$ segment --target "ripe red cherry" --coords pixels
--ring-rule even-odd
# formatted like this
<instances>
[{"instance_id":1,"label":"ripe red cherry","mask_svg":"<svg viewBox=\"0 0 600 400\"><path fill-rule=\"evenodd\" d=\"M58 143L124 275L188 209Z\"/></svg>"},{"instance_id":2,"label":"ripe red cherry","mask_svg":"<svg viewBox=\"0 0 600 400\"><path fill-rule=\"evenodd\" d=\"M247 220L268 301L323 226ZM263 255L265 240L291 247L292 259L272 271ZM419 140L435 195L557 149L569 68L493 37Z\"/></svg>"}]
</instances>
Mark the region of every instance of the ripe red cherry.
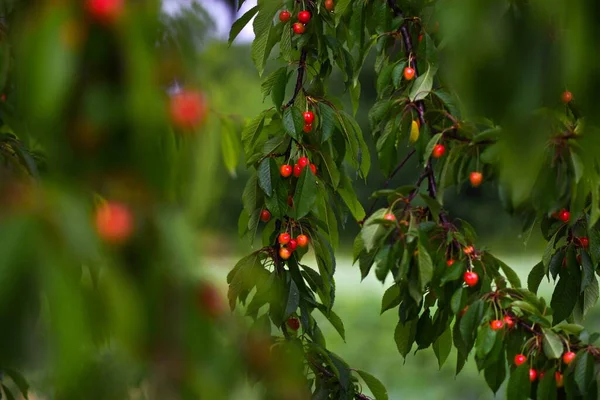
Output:
<instances>
[{"instance_id":1,"label":"ripe red cherry","mask_svg":"<svg viewBox=\"0 0 600 400\"><path fill-rule=\"evenodd\" d=\"M475 286L478 282L478 277L477 273L470 271L468 271L464 273L463 278L464 282L468 285L467 286L471 287Z\"/></svg>"},{"instance_id":2,"label":"ripe red cherry","mask_svg":"<svg viewBox=\"0 0 600 400\"><path fill-rule=\"evenodd\" d=\"M213 284L206 282L202 282L198 287L196 291L197 306L205 313L214 318L218 317L224 314L226 310L226 305L220 292Z\"/></svg>"},{"instance_id":3,"label":"ripe red cherry","mask_svg":"<svg viewBox=\"0 0 600 400\"><path fill-rule=\"evenodd\" d=\"M124 6L123 0L87 0L86 9L89 15L94 19L99 22L106 24L114 23L118 18L122 15Z\"/></svg>"},{"instance_id":4,"label":"ripe red cherry","mask_svg":"<svg viewBox=\"0 0 600 400\"><path fill-rule=\"evenodd\" d=\"M502 320L494 320L490 322L491 329L495 331L502 329L504 324Z\"/></svg>"},{"instance_id":5,"label":"ripe red cherry","mask_svg":"<svg viewBox=\"0 0 600 400\"><path fill-rule=\"evenodd\" d=\"M517 366L519 366L523 364L527 361L527 357L525 355L521 354L517 354L514 359L514 364Z\"/></svg>"},{"instance_id":6,"label":"ripe red cherry","mask_svg":"<svg viewBox=\"0 0 600 400\"><path fill-rule=\"evenodd\" d=\"M568 210L564 209L562 209L558 214L558 219L563 222L566 223L570 220L570 213Z\"/></svg>"},{"instance_id":7,"label":"ripe red cherry","mask_svg":"<svg viewBox=\"0 0 600 400\"><path fill-rule=\"evenodd\" d=\"M329 11L333 11L334 7L334 1L332 0L325 0L324 5L326 10Z\"/></svg>"},{"instance_id":8,"label":"ripe red cherry","mask_svg":"<svg viewBox=\"0 0 600 400\"><path fill-rule=\"evenodd\" d=\"M296 164L295 164L293 168L293 174L295 177L299 177L300 176L302 171L302 167L300 165Z\"/></svg>"},{"instance_id":9,"label":"ripe red cherry","mask_svg":"<svg viewBox=\"0 0 600 400\"><path fill-rule=\"evenodd\" d=\"M311 14L309 11L305 10L298 12L298 21L303 24L308 24L311 18Z\"/></svg>"},{"instance_id":10,"label":"ripe red cherry","mask_svg":"<svg viewBox=\"0 0 600 400\"><path fill-rule=\"evenodd\" d=\"M282 177L286 178L292 175L293 170L292 166L288 165L289 164L285 164L280 167L280 173Z\"/></svg>"},{"instance_id":11,"label":"ripe red cherry","mask_svg":"<svg viewBox=\"0 0 600 400\"><path fill-rule=\"evenodd\" d=\"M383 218L388 221L396 221L396 218L394 214L392 213L386 213Z\"/></svg>"},{"instance_id":12,"label":"ripe red cherry","mask_svg":"<svg viewBox=\"0 0 600 400\"><path fill-rule=\"evenodd\" d=\"M571 92L570 91L566 91L561 94L561 99L564 103L568 103L572 101L573 97Z\"/></svg>"},{"instance_id":13,"label":"ripe red cherry","mask_svg":"<svg viewBox=\"0 0 600 400\"><path fill-rule=\"evenodd\" d=\"M314 120L315 117L313 112L309 111L307 111L303 113L305 124L312 124Z\"/></svg>"},{"instance_id":14,"label":"ripe red cherry","mask_svg":"<svg viewBox=\"0 0 600 400\"><path fill-rule=\"evenodd\" d=\"M556 371L555 374L556 385L559 389L560 388L564 386L564 378L562 374L558 371Z\"/></svg>"},{"instance_id":15,"label":"ripe red cherry","mask_svg":"<svg viewBox=\"0 0 600 400\"><path fill-rule=\"evenodd\" d=\"M312 124L305 124L303 130L306 133L308 133L312 131Z\"/></svg>"},{"instance_id":16,"label":"ripe red cherry","mask_svg":"<svg viewBox=\"0 0 600 400\"><path fill-rule=\"evenodd\" d=\"M579 236L578 241L581 247L586 248L589 246L589 239L586 237L580 237Z\"/></svg>"},{"instance_id":17,"label":"ripe red cherry","mask_svg":"<svg viewBox=\"0 0 600 400\"><path fill-rule=\"evenodd\" d=\"M298 319L293 317L291 317L287 320L287 324L289 328L295 331L296 331L299 329L300 325L300 323Z\"/></svg>"},{"instance_id":18,"label":"ripe red cherry","mask_svg":"<svg viewBox=\"0 0 600 400\"><path fill-rule=\"evenodd\" d=\"M173 95L170 101L170 114L173 124L178 127L188 129L193 128L201 124L205 118L207 113L207 106L203 96L200 92L191 90L184 90Z\"/></svg>"},{"instance_id":19,"label":"ripe red cherry","mask_svg":"<svg viewBox=\"0 0 600 400\"><path fill-rule=\"evenodd\" d=\"M437 144L434 148L432 152L432 156L435 158L440 158L444 155L445 151L445 146L441 144Z\"/></svg>"},{"instance_id":20,"label":"ripe red cherry","mask_svg":"<svg viewBox=\"0 0 600 400\"><path fill-rule=\"evenodd\" d=\"M297 248L298 244L296 240L295 239L291 239L287 247L291 252L294 252Z\"/></svg>"},{"instance_id":21,"label":"ripe red cherry","mask_svg":"<svg viewBox=\"0 0 600 400\"><path fill-rule=\"evenodd\" d=\"M317 169L316 165L311 163L310 166L310 168L313 174L316 175L317 173Z\"/></svg>"},{"instance_id":22,"label":"ripe red cherry","mask_svg":"<svg viewBox=\"0 0 600 400\"><path fill-rule=\"evenodd\" d=\"M266 210L262 210L260 216L261 221L266 222L268 222L269 221L271 217L271 213L268 210L264 209Z\"/></svg>"},{"instance_id":23,"label":"ripe red cherry","mask_svg":"<svg viewBox=\"0 0 600 400\"><path fill-rule=\"evenodd\" d=\"M119 244L128 240L133 231L133 218L130 210L126 205L116 202L107 202L101 206L96 210L95 221L96 229L100 237L105 241L114 244Z\"/></svg>"},{"instance_id":24,"label":"ripe red cherry","mask_svg":"<svg viewBox=\"0 0 600 400\"><path fill-rule=\"evenodd\" d=\"M298 235L296 239L298 246L302 247L306 247L308 244L308 238L306 235L302 234L300 235Z\"/></svg>"},{"instance_id":25,"label":"ripe red cherry","mask_svg":"<svg viewBox=\"0 0 600 400\"><path fill-rule=\"evenodd\" d=\"M515 321L509 316L504 316L504 318L503 319L505 324L510 328L511 328L515 325Z\"/></svg>"},{"instance_id":26,"label":"ripe red cherry","mask_svg":"<svg viewBox=\"0 0 600 400\"><path fill-rule=\"evenodd\" d=\"M564 353L562 357L563 362L567 365L571 363L575 358L577 354L571 351L567 351L569 352Z\"/></svg>"},{"instance_id":27,"label":"ripe red cherry","mask_svg":"<svg viewBox=\"0 0 600 400\"><path fill-rule=\"evenodd\" d=\"M281 233L278 237L278 240L279 244L284 245L288 244L290 242L291 238L290 234L286 232L283 232L285 233Z\"/></svg>"},{"instance_id":28,"label":"ripe red cherry","mask_svg":"<svg viewBox=\"0 0 600 400\"><path fill-rule=\"evenodd\" d=\"M281 259L286 260L290 258L291 256L291 252L288 248L284 247L281 247L279 251L279 255Z\"/></svg>"},{"instance_id":29,"label":"ripe red cherry","mask_svg":"<svg viewBox=\"0 0 600 400\"><path fill-rule=\"evenodd\" d=\"M482 184L483 176L481 172L474 171L476 172L471 172L470 177L469 177L471 185L474 187L477 187Z\"/></svg>"},{"instance_id":30,"label":"ripe red cherry","mask_svg":"<svg viewBox=\"0 0 600 400\"><path fill-rule=\"evenodd\" d=\"M411 67L406 67L403 72L404 78L407 80L411 80L414 78L415 74L415 70Z\"/></svg>"},{"instance_id":31,"label":"ripe red cherry","mask_svg":"<svg viewBox=\"0 0 600 400\"><path fill-rule=\"evenodd\" d=\"M446 261L447 266L450 267L455 263L455 260L451 259L450 259Z\"/></svg>"},{"instance_id":32,"label":"ripe red cherry","mask_svg":"<svg viewBox=\"0 0 600 400\"><path fill-rule=\"evenodd\" d=\"M529 372L529 378L531 382L533 382L537 379L538 375L537 371L534 369L530 369Z\"/></svg>"},{"instance_id":33,"label":"ripe red cherry","mask_svg":"<svg viewBox=\"0 0 600 400\"><path fill-rule=\"evenodd\" d=\"M474 247L472 246L465 246L463 250L464 254L469 255L473 253L474 251Z\"/></svg>"},{"instance_id":34,"label":"ripe red cherry","mask_svg":"<svg viewBox=\"0 0 600 400\"><path fill-rule=\"evenodd\" d=\"M293 29L294 33L298 34L299 35L304 33L305 31L305 27L303 24L299 23L294 23L293 25Z\"/></svg>"},{"instance_id":35,"label":"ripe red cherry","mask_svg":"<svg viewBox=\"0 0 600 400\"><path fill-rule=\"evenodd\" d=\"M302 168L303 168L309 165L309 159L306 157L300 157L298 160L298 165Z\"/></svg>"},{"instance_id":36,"label":"ripe red cherry","mask_svg":"<svg viewBox=\"0 0 600 400\"><path fill-rule=\"evenodd\" d=\"M290 12L286 10L284 10L280 12L279 17L280 21L284 23L290 20L291 16Z\"/></svg>"}]
</instances>

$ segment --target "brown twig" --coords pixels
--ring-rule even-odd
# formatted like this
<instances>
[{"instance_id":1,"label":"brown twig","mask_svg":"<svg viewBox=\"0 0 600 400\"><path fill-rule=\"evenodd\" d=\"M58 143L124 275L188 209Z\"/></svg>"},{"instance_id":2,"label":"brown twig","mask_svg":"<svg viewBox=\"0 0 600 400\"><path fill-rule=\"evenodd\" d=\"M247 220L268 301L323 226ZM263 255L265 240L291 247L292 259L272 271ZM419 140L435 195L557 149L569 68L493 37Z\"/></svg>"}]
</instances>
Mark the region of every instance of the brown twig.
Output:
<instances>
[{"instance_id":1,"label":"brown twig","mask_svg":"<svg viewBox=\"0 0 600 400\"><path fill-rule=\"evenodd\" d=\"M307 51L304 47L301 52L297 73L297 78L295 88L292 97L283 107L284 110L288 108L293 105L303 86L304 75L306 70L306 65Z\"/></svg>"}]
</instances>

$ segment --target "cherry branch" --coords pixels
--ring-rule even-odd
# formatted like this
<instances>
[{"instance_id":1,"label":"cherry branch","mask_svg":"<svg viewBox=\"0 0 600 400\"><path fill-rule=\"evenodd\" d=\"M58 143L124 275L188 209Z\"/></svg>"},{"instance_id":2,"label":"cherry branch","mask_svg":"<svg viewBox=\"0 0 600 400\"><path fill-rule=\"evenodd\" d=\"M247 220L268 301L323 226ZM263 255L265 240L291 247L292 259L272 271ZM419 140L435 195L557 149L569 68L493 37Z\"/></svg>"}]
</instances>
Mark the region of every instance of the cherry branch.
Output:
<instances>
[{"instance_id":1,"label":"cherry branch","mask_svg":"<svg viewBox=\"0 0 600 400\"><path fill-rule=\"evenodd\" d=\"M306 70L306 65L307 51L304 47L301 52L299 63L297 71L297 78L295 87L294 92L291 99L283 106L283 109L286 109L293 105L303 86L304 75Z\"/></svg>"},{"instance_id":2,"label":"cherry branch","mask_svg":"<svg viewBox=\"0 0 600 400\"><path fill-rule=\"evenodd\" d=\"M311 365L313 365L320 373L328 378L334 378L335 374L325 368L318 363L318 362L311 358L307 358ZM353 397L357 400L372 400L371 398L361 393L356 393Z\"/></svg>"}]
</instances>

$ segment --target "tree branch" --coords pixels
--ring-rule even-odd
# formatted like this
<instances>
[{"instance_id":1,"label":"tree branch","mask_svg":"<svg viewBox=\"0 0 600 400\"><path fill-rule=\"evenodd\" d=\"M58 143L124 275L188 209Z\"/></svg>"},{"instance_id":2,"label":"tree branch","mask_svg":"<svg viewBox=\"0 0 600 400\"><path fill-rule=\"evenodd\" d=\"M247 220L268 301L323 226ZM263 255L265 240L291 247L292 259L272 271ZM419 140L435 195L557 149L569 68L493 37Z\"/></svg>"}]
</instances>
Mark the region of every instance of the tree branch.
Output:
<instances>
[{"instance_id":1,"label":"tree branch","mask_svg":"<svg viewBox=\"0 0 600 400\"><path fill-rule=\"evenodd\" d=\"M295 88L292 97L283 107L284 110L288 108L293 105L298 95L302 89L303 85L304 76L306 68L307 49L303 48L301 52L297 73L297 78Z\"/></svg>"}]
</instances>

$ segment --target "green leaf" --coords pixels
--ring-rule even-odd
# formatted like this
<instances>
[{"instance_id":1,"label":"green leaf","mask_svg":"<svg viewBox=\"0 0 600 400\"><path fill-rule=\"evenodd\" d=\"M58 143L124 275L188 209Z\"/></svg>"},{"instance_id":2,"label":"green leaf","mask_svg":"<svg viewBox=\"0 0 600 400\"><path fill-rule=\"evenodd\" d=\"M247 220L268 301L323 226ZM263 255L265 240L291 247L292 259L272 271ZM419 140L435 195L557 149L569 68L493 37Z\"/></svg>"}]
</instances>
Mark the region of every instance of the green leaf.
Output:
<instances>
[{"instance_id":1,"label":"green leaf","mask_svg":"<svg viewBox=\"0 0 600 400\"><path fill-rule=\"evenodd\" d=\"M586 251L580 251L581 259L582 271L581 292L584 292L587 287L593 283L594 277L594 266L590 257Z\"/></svg>"},{"instance_id":2,"label":"green leaf","mask_svg":"<svg viewBox=\"0 0 600 400\"><path fill-rule=\"evenodd\" d=\"M431 257L422 241L420 236L418 246L418 255L419 277L419 281L420 287L422 292L424 292L425 288L433 278L433 265Z\"/></svg>"},{"instance_id":3,"label":"green leaf","mask_svg":"<svg viewBox=\"0 0 600 400\"><path fill-rule=\"evenodd\" d=\"M365 216L365 212L360 202L359 202L355 192L353 188L352 183L346 175L342 174L340 178L340 185L338 188L338 193L343 200L347 207L350 212L356 221L360 221L364 220Z\"/></svg>"},{"instance_id":4,"label":"green leaf","mask_svg":"<svg viewBox=\"0 0 600 400\"><path fill-rule=\"evenodd\" d=\"M334 12L336 22L336 26L338 25L346 10L350 4L352 0L338 0L337 2L336 0Z\"/></svg>"},{"instance_id":5,"label":"green leaf","mask_svg":"<svg viewBox=\"0 0 600 400\"><path fill-rule=\"evenodd\" d=\"M595 275L592 276L592 281L586 288L583 293L583 302L582 306L583 310L583 315L586 316L589 311L595 306L598 300L599 296L599 285L597 279Z\"/></svg>"},{"instance_id":6,"label":"green leaf","mask_svg":"<svg viewBox=\"0 0 600 400\"><path fill-rule=\"evenodd\" d=\"M249 10L242 16L234 22L230 31L228 42L230 46L232 43L242 30L257 13L258 13L259 9L258 5Z\"/></svg>"},{"instance_id":7,"label":"green leaf","mask_svg":"<svg viewBox=\"0 0 600 400\"><path fill-rule=\"evenodd\" d=\"M409 95L409 99L414 102L424 99L428 95L432 88L433 84L433 78L438 69L429 65L427 71L422 75L417 78L413 84Z\"/></svg>"},{"instance_id":8,"label":"green leaf","mask_svg":"<svg viewBox=\"0 0 600 400\"><path fill-rule=\"evenodd\" d=\"M513 288L519 288L521 287L521 283L520 279L514 270L507 265L507 264L500 260L494 257L494 259L498 264L503 272L505 276Z\"/></svg>"},{"instance_id":9,"label":"green leaf","mask_svg":"<svg viewBox=\"0 0 600 400\"><path fill-rule=\"evenodd\" d=\"M250 153L253 149L256 139L259 135L263 128L266 114L263 112L253 119L248 122L242 132L242 141L244 148L245 153L247 159L252 154Z\"/></svg>"},{"instance_id":10,"label":"green leaf","mask_svg":"<svg viewBox=\"0 0 600 400\"><path fill-rule=\"evenodd\" d=\"M388 288L385 292L382 298L381 309L381 314L390 309L400 304L400 290L399 285L395 284Z\"/></svg>"},{"instance_id":11,"label":"green leaf","mask_svg":"<svg viewBox=\"0 0 600 400\"><path fill-rule=\"evenodd\" d=\"M389 399L387 391L384 385L376 378L372 375L364 371L360 370L355 370L365 382L375 398L375 400L387 400Z\"/></svg>"},{"instance_id":12,"label":"green leaf","mask_svg":"<svg viewBox=\"0 0 600 400\"><path fill-rule=\"evenodd\" d=\"M540 284L542 280L545 275L545 269L543 264L544 263L540 262L534 266L530 272L528 276L528 289L536 295Z\"/></svg>"},{"instance_id":13,"label":"green leaf","mask_svg":"<svg viewBox=\"0 0 600 400\"><path fill-rule=\"evenodd\" d=\"M294 205L296 209L296 219L299 219L307 215L312 209L315 203L317 195L317 179L310 169L311 168L304 168L298 180L296 187L296 191L294 195Z\"/></svg>"},{"instance_id":14,"label":"green leaf","mask_svg":"<svg viewBox=\"0 0 600 400\"><path fill-rule=\"evenodd\" d=\"M404 68L405 70L406 65L406 61L399 61L395 66L392 72L392 81L394 85L395 88L399 88L402 79Z\"/></svg>"},{"instance_id":15,"label":"green leaf","mask_svg":"<svg viewBox=\"0 0 600 400\"><path fill-rule=\"evenodd\" d=\"M507 399L516 400L525 400L529 398L530 391L529 368L528 363L525 363L513 370L510 376L507 387Z\"/></svg>"},{"instance_id":16,"label":"green leaf","mask_svg":"<svg viewBox=\"0 0 600 400\"><path fill-rule=\"evenodd\" d=\"M453 295L451 299L451 309L454 314L457 314L463 310L466 305L468 296L467 291L463 288L465 287L460 287Z\"/></svg>"},{"instance_id":17,"label":"green leaf","mask_svg":"<svg viewBox=\"0 0 600 400\"><path fill-rule=\"evenodd\" d=\"M545 268L548 268L553 254L554 254L554 248L556 239L559 231L557 231L552 237L548 243L545 249L542 259L543 264Z\"/></svg>"},{"instance_id":18,"label":"green leaf","mask_svg":"<svg viewBox=\"0 0 600 400\"><path fill-rule=\"evenodd\" d=\"M287 303L285 312L284 319L286 319L292 315L298 309L300 301L300 294L297 286L293 279L290 280L290 284Z\"/></svg>"},{"instance_id":19,"label":"green leaf","mask_svg":"<svg viewBox=\"0 0 600 400\"><path fill-rule=\"evenodd\" d=\"M221 126L221 146L224 163L230 175L234 177L236 176L236 170L240 157L241 149L240 142L233 125L229 119L223 118Z\"/></svg>"},{"instance_id":20,"label":"green leaf","mask_svg":"<svg viewBox=\"0 0 600 400\"><path fill-rule=\"evenodd\" d=\"M379 245L379 241L380 241L387 230L384 226L373 221L382 219L385 214L386 210L384 209L379 209L372 214L364 223L363 227L361 231L361 235L364 247L368 253L369 252Z\"/></svg>"},{"instance_id":21,"label":"green leaf","mask_svg":"<svg viewBox=\"0 0 600 400\"><path fill-rule=\"evenodd\" d=\"M466 346L468 351L472 348L475 340L475 335L480 322L483 317L484 309L484 304L482 300L477 300L470 305L467 311L464 316L460 320L460 332L463 340Z\"/></svg>"},{"instance_id":22,"label":"green leaf","mask_svg":"<svg viewBox=\"0 0 600 400\"><path fill-rule=\"evenodd\" d=\"M570 275L564 275L559 279L552 296L551 303L551 307L554 312L553 317L553 323L554 325L568 318L571 314L576 304L580 287L579 282Z\"/></svg>"},{"instance_id":23,"label":"green leaf","mask_svg":"<svg viewBox=\"0 0 600 400\"><path fill-rule=\"evenodd\" d=\"M499 389L506 378L506 359L505 352L501 352L497 361L485 368L484 375L486 382L495 395Z\"/></svg>"},{"instance_id":24,"label":"green leaf","mask_svg":"<svg viewBox=\"0 0 600 400\"><path fill-rule=\"evenodd\" d=\"M416 320L406 321L406 324L399 322L398 323L395 330L394 337L398 350L403 357L405 358L408 353L409 353L415 338L416 328L417 322Z\"/></svg>"},{"instance_id":25,"label":"green leaf","mask_svg":"<svg viewBox=\"0 0 600 400\"><path fill-rule=\"evenodd\" d=\"M464 260L456 261L452 266L446 267L446 268L442 276L440 282L442 286L448 282L457 280L464 274L465 270L465 264Z\"/></svg>"},{"instance_id":26,"label":"green leaf","mask_svg":"<svg viewBox=\"0 0 600 400\"><path fill-rule=\"evenodd\" d=\"M291 26L292 22L288 21L283 27L283 29L280 46L280 52L283 60L287 62L291 62L293 57L292 54L292 28Z\"/></svg>"},{"instance_id":27,"label":"green leaf","mask_svg":"<svg viewBox=\"0 0 600 400\"><path fill-rule=\"evenodd\" d=\"M264 3L260 9L253 23L255 38L251 46L251 52L252 58L260 76L263 74L265 65L273 45L273 43L269 43L270 36L273 29L273 19L280 6L278 2L270 1Z\"/></svg>"},{"instance_id":28,"label":"green leaf","mask_svg":"<svg viewBox=\"0 0 600 400\"><path fill-rule=\"evenodd\" d=\"M7 400L15 400L15 398L11 391L10 391L8 387L3 384L2 383L2 388Z\"/></svg>"},{"instance_id":29,"label":"green leaf","mask_svg":"<svg viewBox=\"0 0 600 400\"><path fill-rule=\"evenodd\" d=\"M429 160L434 148L442 137L442 133L437 133L430 139L425 149L424 158L424 166L426 166L429 161Z\"/></svg>"},{"instance_id":30,"label":"green leaf","mask_svg":"<svg viewBox=\"0 0 600 400\"><path fill-rule=\"evenodd\" d=\"M304 124L304 120L301 111L296 107L289 107L284 111L283 116L283 124L285 132L289 135L299 141L300 136L303 131Z\"/></svg>"},{"instance_id":31,"label":"green leaf","mask_svg":"<svg viewBox=\"0 0 600 400\"><path fill-rule=\"evenodd\" d=\"M319 115L321 127L321 143L323 143L331 138L335 125L335 112L331 107L321 101L318 106L319 111Z\"/></svg>"},{"instance_id":32,"label":"green leaf","mask_svg":"<svg viewBox=\"0 0 600 400\"><path fill-rule=\"evenodd\" d=\"M574 379L576 383L580 393L584 394L588 393L590 385L593 381L594 377L594 359L587 351L583 350L578 353L575 360L574 375Z\"/></svg>"},{"instance_id":33,"label":"green leaf","mask_svg":"<svg viewBox=\"0 0 600 400\"><path fill-rule=\"evenodd\" d=\"M258 206L258 179L256 174L252 174L248 180L244 189L243 193L242 198L244 209L248 215L252 214L256 210Z\"/></svg>"},{"instance_id":34,"label":"green leaf","mask_svg":"<svg viewBox=\"0 0 600 400\"><path fill-rule=\"evenodd\" d=\"M273 190L271 178L271 158L265 158L260 163L257 171L258 181L259 185L264 192L267 196L271 197L273 193Z\"/></svg>"},{"instance_id":35,"label":"green leaf","mask_svg":"<svg viewBox=\"0 0 600 400\"><path fill-rule=\"evenodd\" d=\"M543 349L546 356L550 359L558 359L561 357L563 350L563 344L559 336L551 330L543 328L543 332L544 336L543 341Z\"/></svg>"},{"instance_id":36,"label":"green leaf","mask_svg":"<svg viewBox=\"0 0 600 400\"><path fill-rule=\"evenodd\" d=\"M448 326L440 336L436 340L433 344L433 349L438 361L439 368L441 369L448 357L451 351L452 345L452 338L450 326Z\"/></svg>"},{"instance_id":37,"label":"green leaf","mask_svg":"<svg viewBox=\"0 0 600 400\"><path fill-rule=\"evenodd\" d=\"M3 371L9 376L18 388L25 399L28 399L28 395L29 385L26 380L21 373L14 369L10 368L5 368Z\"/></svg>"},{"instance_id":38,"label":"green leaf","mask_svg":"<svg viewBox=\"0 0 600 400\"><path fill-rule=\"evenodd\" d=\"M475 346L476 348L476 354L478 358L482 359L489 354L494 346L496 339L497 331L492 330L489 324L485 324L484 326L480 328L478 332Z\"/></svg>"},{"instance_id":39,"label":"green leaf","mask_svg":"<svg viewBox=\"0 0 600 400\"><path fill-rule=\"evenodd\" d=\"M538 385L537 392L537 400L557 400L557 391L555 377L556 368L550 368L545 372Z\"/></svg>"},{"instance_id":40,"label":"green leaf","mask_svg":"<svg viewBox=\"0 0 600 400\"><path fill-rule=\"evenodd\" d=\"M319 307L319 309L322 313L336 330L342 339L345 341L345 330L343 322L339 316L332 310L328 310L324 307Z\"/></svg>"}]
</instances>

